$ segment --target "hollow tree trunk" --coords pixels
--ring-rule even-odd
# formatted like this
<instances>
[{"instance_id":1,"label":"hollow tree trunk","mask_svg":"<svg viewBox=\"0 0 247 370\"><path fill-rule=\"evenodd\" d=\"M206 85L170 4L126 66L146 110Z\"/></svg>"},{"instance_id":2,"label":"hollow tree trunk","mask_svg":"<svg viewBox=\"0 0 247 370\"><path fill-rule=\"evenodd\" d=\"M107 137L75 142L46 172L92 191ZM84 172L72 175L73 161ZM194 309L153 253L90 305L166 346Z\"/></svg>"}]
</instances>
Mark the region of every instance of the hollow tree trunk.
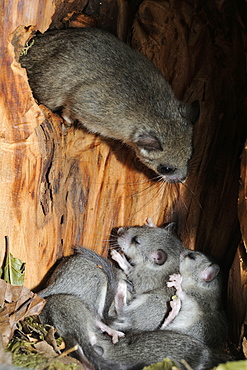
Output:
<instances>
[{"instance_id":1,"label":"hollow tree trunk","mask_svg":"<svg viewBox=\"0 0 247 370\"><path fill-rule=\"evenodd\" d=\"M245 1L211 1L204 5L199 1L137 1L130 4L123 0L105 1L101 7L98 1L55 2L51 0L33 1L8 0L3 7L1 49L0 151L1 171L0 175L1 213L0 238L1 242L0 261L4 258L4 236L9 235L12 254L27 263L25 285L32 288L39 284L50 266L61 256L71 254L74 245L82 245L107 255L107 241L113 226L143 224L148 216L158 225L175 219L178 226L178 232L186 247L204 251L218 258L225 271L229 270L235 256L235 264L240 264L236 253L241 237L238 215L238 203L240 168L240 156L246 136L245 63L246 34L244 14ZM150 179L151 173L140 164L129 150L110 140L103 140L97 136L72 128L66 131L60 118L44 107L37 105L32 96L25 71L18 63L19 53L32 31L45 31L50 26L78 26L78 16L82 9L90 17L83 20L116 33L150 58L166 77L173 87L177 97L189 102L198 99L201 105L201 117L194 130L194 154L191 162L189 175L185 184L163 184ZM242 229L245 232L246 211L240 213ZM245 186L242 190L242 200L246 195L246 177ZM238 277L237 283L241 289L242 280ZM246 260L246 250L242 257Z\"/></svg>"}]
</instances>

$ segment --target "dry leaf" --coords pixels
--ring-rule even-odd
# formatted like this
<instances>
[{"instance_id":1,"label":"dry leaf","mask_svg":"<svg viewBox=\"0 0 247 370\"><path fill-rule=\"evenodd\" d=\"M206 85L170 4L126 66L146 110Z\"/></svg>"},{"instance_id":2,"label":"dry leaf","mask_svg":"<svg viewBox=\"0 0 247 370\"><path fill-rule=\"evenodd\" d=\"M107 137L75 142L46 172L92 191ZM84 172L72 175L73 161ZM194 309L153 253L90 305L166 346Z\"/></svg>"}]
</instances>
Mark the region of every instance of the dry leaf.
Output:
<instances>
[{"instance_id":1,"label":"dry leaf","mask_svg":"<svg viewBox=\"0 0 247 370\"><path fill-rule=\"evenodd\" d=\"M0 331L2 334L3 344L5 348L13 334L16 327L17 322L24 319L25 317L33 315L38 315L41 311L45 304L45 300L34 293L28 289L22 286L14 286L0 279L0 304L1 308L0 313Z\"/></svg>"},{"instance_id":2,"label":"dry leaf","mask_svg":"<svg viewBox=\"0 0 247 370\"><path fill-rule=\"evenodd\" d=\"M3 342L0 334L0 364L4 364L11 365L12 363L12 354L8 352L5 351L3 346Z\"/></svg>"},{"instance_id":3,"label":"dry leaf","mask_svg":"<svg viewBox=\"0 0 247 370\"><path fill-rule=\"evenodd\" d=\"M54 351L53 347L44 340L44 341L37 342L37 343L33 345L37 350L38 351L43 353L46 358L52 358L57 356L58 354Z\"/></svg>"},{"instance_id":4,"label":"dry leaf","mask_svg":"<svg viewBox=\"0 0 247 370\"><path fill-rule=\"evenodd\" d=\"M57 353L61 353L59 348L58 348L56 340L54 334L55 334L55 330L54 327L51 326L48 330L46 337L45 335L45 340L46 340L48 344L50 344ZM64 342L63 343L64 345Z\"/></svg>"}]
</instances>

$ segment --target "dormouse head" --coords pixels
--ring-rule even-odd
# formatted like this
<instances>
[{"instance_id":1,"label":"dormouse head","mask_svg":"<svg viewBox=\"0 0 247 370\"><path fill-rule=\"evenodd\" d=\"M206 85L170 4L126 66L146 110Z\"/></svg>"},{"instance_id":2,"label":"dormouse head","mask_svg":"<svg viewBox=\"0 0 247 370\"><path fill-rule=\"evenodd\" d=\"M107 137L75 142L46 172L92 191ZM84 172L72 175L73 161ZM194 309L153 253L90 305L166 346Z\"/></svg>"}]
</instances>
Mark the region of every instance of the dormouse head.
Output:
<instances>
[{"instance_id":1,"label":"dormouse head","mask_svg":"<svg viewBox=\"0 0 247 370\"><path fill-rule=\"evenodd\" d=\"M184 283L189 282L193 284L196 283L200 286L205 288L209 287L218 286L219 282L220 267L215 263L211 259L211 258L198 251L193 251L185 249L180 253L180 273L182 277Z\"/></svg>"},{"instance_id":2,"label":"dormouse head","mask_svg":"<svg viewBox=\"0 0 247 370\"><path fill-rule=\"evenodd\" d=\"M119 228L117 234L117 241L118 245L122 251L127 257L131 263L135 265L144 264L152 268L157 268L173 264L178 267L179 263L179 256L183 246L173 230L173 224L170 224L164 228L144 226L124 227Z\"/></svg>"},{"instance_id":3,"label":"dormouse head","mask_svg":"<svg viewBox=\"0 0 247 370\"><path fill-rule=\"evenodd\" d=\"M182 103L175 107L173 113L168 117L157 117L154 123L147 126L147 125L137 128L133 134L133 147L140 160L159 175L160 175L162 179L168 182L182 182L186 179L189 161L192 155L192 143L193 129L192 125L198 120L200 110L198 101L196 101L190 105L186 105Z\"/></svg>"}]
</instances>

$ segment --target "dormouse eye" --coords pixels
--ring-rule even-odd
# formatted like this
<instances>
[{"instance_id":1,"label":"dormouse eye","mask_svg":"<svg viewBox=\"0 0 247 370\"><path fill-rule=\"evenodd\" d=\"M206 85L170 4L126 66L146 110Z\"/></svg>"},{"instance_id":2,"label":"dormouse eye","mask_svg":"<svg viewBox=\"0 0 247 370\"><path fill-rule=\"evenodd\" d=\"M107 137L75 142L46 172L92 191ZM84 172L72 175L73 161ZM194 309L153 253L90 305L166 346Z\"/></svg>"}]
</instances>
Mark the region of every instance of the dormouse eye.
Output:
<instances>
[{"instance_id":1,"label":"dormouse eye","mask_svg":"<svg viewBox=\"0 0 247 370\"><path fill-rule=\"evenodd\" d=\"M193 260L197 259L196 258L194 254L193 253L189 253L185 256L188 257Z\"/></svg>"},{"instance_id":2,"label":"dormouse eye","mask_svg":"<svg viewBox=\"0 0 247 370\"><path fill-rule=\"evenodd\" d=\"M159 165L157 169L157 170L160 174L167 175L173 174L177 169L176 167L173 167L165 165Z\"/></svg>"},{"instance_id":3,"label":"dormouse eye","mask_svg":"<svg viewBox=\"0 0 247 370\"><path fill-rule=\"evenodd\" d=\"M131 243L139 245L140 243L139 238L138 240L138 236L134 236L131 240Z\"/></svg>"},{"instance_id":4,"label":"dormouse eye","mask_svg":"<svg viewBox=\"0 0 247 370\"><path fill-rule=\"evenodd\" d=\"M166 262L167 258L167 254L164 250L160 249L158 250L152 254L152 256L154 263L158 265L162 265Z\"/></svg>"}]
</instances>

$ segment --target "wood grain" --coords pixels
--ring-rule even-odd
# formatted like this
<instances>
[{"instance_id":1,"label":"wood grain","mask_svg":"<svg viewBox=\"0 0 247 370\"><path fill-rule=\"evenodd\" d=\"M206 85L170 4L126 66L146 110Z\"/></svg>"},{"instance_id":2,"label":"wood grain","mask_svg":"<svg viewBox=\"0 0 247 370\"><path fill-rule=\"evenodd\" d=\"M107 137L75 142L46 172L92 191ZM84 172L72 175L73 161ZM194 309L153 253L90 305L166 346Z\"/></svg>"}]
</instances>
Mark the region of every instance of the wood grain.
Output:
<instances>
[{"instance_id":1,"label":"wood grain","mask_svg":"<svg viewBox=\"0 0 247 370\"><path fill-rule=\"evenodd\" d=\"M83 245L105 255L107 251L107 242L112 228L117 226L143 224L147 217L152 217L154 222L160 225L165 222L176 220L179 234L185 246L207 252L218 258L227 273L233 262L240 261L238 246L241 239L239 220L246 247L246 176L242 176L242 183L238 217L238 205L240 170L240 157L246 137L246 105L245 92L246 56L245 2L218 1L202 6L200 1L161 1L143 0L133 21L137 5L128 10L126 4L109 0L100 8L95 1L83 2L55 2L51 0L36 0L30 1L11 0L4 3L1 21L2 37L0 41L1 66L0 71L0 219L0 262L4 257L4 236L8 234L12 253L27 263L25 285L31 289L39 284L50 267L61 256L71 254L74 246ZM129 36L129 30L133 25L132 45L148 56L167 78L179 98L189 102L198 99L201 105L201 116L194 128L194 154L191 162L189 175L185 184L163 184L153 179L154 174L142 166L128 148L117 142L102 139L85 131L65 127L61 119L34 101L25 72L18 63L19 52L33 32L37 30L44 32L50 25L54 27L69 24L70 15L74 17L79 13L79 4L84 12L94 18L92 22L114 32L118 30L123 38ZM231 274L238 280L240 292L242 288L241 274ZM242 175L246 170L246 159L242 158ZM129 26L124 29L124 23L129 11ZM233 312L237 302L233 297ZM239 313L238 329L242 321Z\"/></svg>"},{"instance_id":2,"label":"wood grain","mask_svg":"<svg viewBox=\"0 0 247 370\"><path fill-rule=\"evenodd\" d=\"M155 62L156 65L163 73L171 84L177 96L185 101L199 100L201 105L201 116L194 129L194 155L191 162L190 173L186 183L186 188L181 188L180 197L175 207L178 217L178 225L179 233L186 246L207 252L219 259L226 270L230 268L238 243L241 238L238 222L237 205L239 188L240 166L240 158L246 135L245 73L246 67L244 50L246 43L246 37L242 24L234 21L240 17L239 11L232 2L226 1L223 6L216 2L212 7L200 7L198 2L183 1L177 2L158 2L150 0L146 0L141 5L135 21L132 44Z\"/></svg>"},{"instance_id":3,"label":"wood grain","mask_svg":"<svg viewBox=\"0 0 247 370\"><path fill-rule=\"evenodd\" d=\"M236 254L229 274L228 295L228 312L230 320L230 326L234 341L242 349L242 341L244 337L246 338L247 307L247 235L246 230L247 220L247 148L247 143L246 141L241 157L241 165L240 188L238 204L239 204L238 209L240 225L242 236L242 240L239 245Z\"/></svg>"}]
</instances>

